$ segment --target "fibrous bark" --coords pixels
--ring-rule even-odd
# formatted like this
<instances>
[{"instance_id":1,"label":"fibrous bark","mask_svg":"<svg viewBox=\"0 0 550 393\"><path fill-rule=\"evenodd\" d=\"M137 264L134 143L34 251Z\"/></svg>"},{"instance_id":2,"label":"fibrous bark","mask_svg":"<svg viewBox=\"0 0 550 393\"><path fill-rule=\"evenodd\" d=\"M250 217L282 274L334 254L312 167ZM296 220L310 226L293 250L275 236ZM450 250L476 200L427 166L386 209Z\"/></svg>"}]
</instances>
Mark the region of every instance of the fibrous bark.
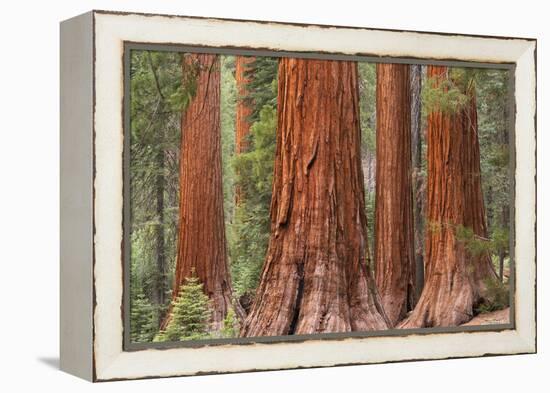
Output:
<instances>
[{"instance_id":1,"label":"fibrous bark","mask_svg":"<svg viewBox=\"0 0 550 393\"><path fill-rule=\"evenodd\" d=\"M426 249L426 279L424 289L417 305L411 315L399 326L403 328L443 326L456 326L464 323L472 318L475 305L482 300L485 280L496 278L488 253L475 254L470 252L466 244L457 237L457 231L461 228L470 228L479 239L486 238L487 232L481 186L479 146L477 131L477 115L474 83L468 83L465 90L469 100L465 107L452 113L433 110L428 117L428 187ZM448 78L448 71L446 67L438 66L428 66L428 77L438 80Z\"/></svg>"},{"instance_id":2,"label":"fibrous bark","mask_svg":"<svg viewBox=\"0 0 550 393\"><path fill-rule=\"evenodd\" d=\"M250 119L249 118L253 110L251 101L248 97L248 90L247 86L250 81L247 71L249 70L250 64L254 62L255 57L235 56L235 76L237 91L237 101L235 127L235 153L238 155L247 152L249 148ZM243 196L241 187L238 184L235 189L235 204L238 206Z\"/></svg>"},{"instance_id":3,"label":"fibrous bark","mask_svg":"<svg viewBox=\"0 0 550 393\"><path fill-rule=\"evenodd\" d=\"M227 260L224 220L222 181L221 154L220 103L220 64L218 56L209 54L193 54L184 56L183 67L184 73L192 67L198 67L195 95L182 115L181 128L180 183L179 223L177 256L173 289L173 298L177 297L181 285L185 282L185 278L196 275L203 284L203 290L209 298L212 311L212 330L219 330L229 309L233 307L231 285ZM164 320L163 327L167 326L170 315Z\"/></svg>"},{"instance_id":4,"label":"fibrous bark","mask_svg":"<svg viewBox=\"0 0 550 393\"><path fill-rule=\"evenodd\" d=\"M365 214L363 176L361 168L358 83L357 64L352 62L282 58L279 63L278 82L278 116L277 143L271 207L271 232L268 250L254 304L241 331L242 337L357 331L388 328L388 321L381 307L373 279L368 270L367 222Z\"/></svg>"},{"instance_id":5,"label":"fibrous bark","mask_svg":"<svg viewBox=\"0 0 550 393\"><path fill-rule=\"evenodd\" d=\"M377 163L376 170L375 273L376 282L384 309L392 326L405 317L408 311L413 309L416 297L415 286L414 230L413 221L412 191L410 85L410 75L409 66L404 64L377 64L377 132L376 147Z\"/></svg>"}]
</instances>

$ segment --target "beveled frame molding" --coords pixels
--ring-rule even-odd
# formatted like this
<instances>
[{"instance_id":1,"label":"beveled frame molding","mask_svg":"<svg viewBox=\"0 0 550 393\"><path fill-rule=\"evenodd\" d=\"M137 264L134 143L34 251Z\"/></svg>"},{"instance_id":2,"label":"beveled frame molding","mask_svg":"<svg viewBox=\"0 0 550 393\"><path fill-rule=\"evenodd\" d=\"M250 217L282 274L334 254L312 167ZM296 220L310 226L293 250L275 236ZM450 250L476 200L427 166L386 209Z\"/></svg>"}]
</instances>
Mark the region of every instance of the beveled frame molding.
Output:
<instances>
[{"instance_id":1,"label":"beveled frame molding","mask_svg":"<svg viewBox=\"0 0 550 393\"><path fill-rule=\"evenodd\" d=\"M523 353L536 352L536 250L536 40L530 39L489 37L296 24L93 11L62 23L61 32L61 108L62 112L61 133L61 204L61 366L65 370L93 381L326 366ZM252 343L158 349L125 348L123 314L124 275L123 218L124 86L124 49L129 43L216 48L222 50L287 52L302 56L355 56L386 60L393 58L412 59L416 62L474 62L492 65L498 68L515 68L515 236L515 280L513 324L501 330L444 331L421 334L406 331L398 336L381 335L336 337L326 340L315 338L265 343L256 340Z\"/></svg>"}]
</instances>

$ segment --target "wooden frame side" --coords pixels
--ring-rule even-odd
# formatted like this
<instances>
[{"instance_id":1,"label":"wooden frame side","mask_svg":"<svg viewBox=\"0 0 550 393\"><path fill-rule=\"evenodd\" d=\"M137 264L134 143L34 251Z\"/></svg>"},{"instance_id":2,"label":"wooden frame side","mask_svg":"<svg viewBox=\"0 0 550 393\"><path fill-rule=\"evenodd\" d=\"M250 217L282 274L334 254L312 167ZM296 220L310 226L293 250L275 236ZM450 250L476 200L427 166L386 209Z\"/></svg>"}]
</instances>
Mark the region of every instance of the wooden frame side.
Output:
<instances>
[{"instance_id":1,"label":"wooden frame side","mask_svg":"<svg viewBox=\"0 0 550 393\"><path fill-rule=\"evenodd\" d=\"M92 260L93 256L93 223L92 219L93 201L93 144L92 140L93 120L93 13L89 12L61 23L60 28L60 368L64 371L87 380L93 380L93 328L92 324L93 304Z\"/></svg>"}]
</instances>

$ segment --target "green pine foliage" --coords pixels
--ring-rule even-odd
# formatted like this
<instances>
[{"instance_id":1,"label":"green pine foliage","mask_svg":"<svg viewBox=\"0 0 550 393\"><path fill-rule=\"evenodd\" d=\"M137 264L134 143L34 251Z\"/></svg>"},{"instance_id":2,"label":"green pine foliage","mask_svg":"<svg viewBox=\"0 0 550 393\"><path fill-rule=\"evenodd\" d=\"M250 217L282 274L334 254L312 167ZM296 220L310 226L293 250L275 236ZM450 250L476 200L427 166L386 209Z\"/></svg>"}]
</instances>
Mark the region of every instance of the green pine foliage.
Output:
<instances>
[{"instance_id":1,"label":"green pine foliage","mask_svg":"<svg viewBox=\"0 0 550 393\"><path fill-rule=\"evenodd\" d=\"M472 228L457 227L456 232L459 239L473 255L488 253L491 257L497 271L500 263L509 266L510 260L509 238L510 216L510 192L511 188L510 177L510 160L508 124L510 114L509 87L510 74L508 70L465 68L450 68L448 79L424 78L422 91L423 122L430 111L439 110L445 113L456 113L468 104L467 90L474 87L477 99L478 133L480 152L481 181L488 229L488 239L483 239L473 234ZM428 223L428 230L437 230L437 224Z\"/></svg>"},{"instance_id":2,"label":"green pine foliage","mask_svg":"<svg viewBox=\"0 0 550 393\"><path fill-rule=\"evenodd\" d=\"M358 64L359 78L360 108L361 140L363 153L367 151L374 153L376 152L376 64L372 63L361 62Z\"/></svg>"},{"instance_id":3,"label":"green pine foliage","mask_svg":"<svg viewBox=\"0 0 550 393\"><path fill-rule=\"evenodd\" d=\"M234 308L230 308L226 316L223 321L223 326L220 333L222 338L234 338L239 336L239 324L235 313L233 309Z\"/></svg>"},{"instance_id":4,"label":"green pine foliage","mask_svg":"<svg viewBox=\"0 0 550 393\"><path fill-rule=\"evenodd\" d=\"M484 254L490 254L494 247L493 242L489 239L483 238L475 234L473 229L469 227L459 225L455 227L455 234L458 241L464 244L467 251L473 256L480 256Z\"/></svg>"},{"instance_id":5,"label":"green pine foliage","mask_svg":"<svg viewBox=\"0 0 550 393\"><path fill-rule=\"evenodd\" d=\"M510 306L510 291L508 283L503 283L496 279L490 279L485 281L485 300L477 306L474 311L477 314L492 312L501 310Z\"/></svg>"},{"instance_id":6,"label":"green pine foliage","mask_svg":"<svg viewBox=\"0 0 550 393\"><path fill-rule=\"evenodd\" d=\"M432 222L428 222L427 231L434 232L440 231L444 228L449 228L453 230L457 241L464 245L469 254L475 257L478 257L484 255L495 256L502 247L507 246L509 235L507 230L500 231L502 230L495 231L491 237L486 238L475 234L473 228L461 225L455 225L450 223Z\"/></svg>"},{"instance_id":7,"label":"green pine foliage","mask_svg":"<svg viewBox=\"0 0 550 393\"><path fill-rule=\"evenodd\" d=\"M209 300L203 291L203 286L198 277L194 275L187 278L180 288L179 294L176 299L172 302L172 311L170 320L165 330L160 332L155 338L155 342L166 341L179 341L204 339L209 337L209 323L212 313Z\"/></svg>"},{"instance_id":8,"label":"green pine foliage","mask_svg":"<svg viewBox=\"0 0 550 393\"><path fill-rule=\"evenodd\" d=\"M270 227L269 210L271 198L276 139L276 109L266 104L260 113L260 119L251 126L251 143L253 147L250 151L235 157L233 162L237 173L236 181L243 191L244 198L241 204L236 207L234 221L231 226L232 234L231 254L232 262L231 267L234 289L237 295L252 294L257 287L268 244Z\"/></svg>"},{"instance_id":9,"label":"green pine foliage","mask_svg":"<svg viewBox=\"0 0 550 393\"><path fill-rule=\"evenodd\" d=\"M469 97L466 93L469 85L474 79L474 74L470 71L466 69L450 68L448 77L433 77L427 78L422 88L422 103L423 113L426 117L429 113L436 111L440 111L447 114L454 114L465 108L469 101Z\"/></svg>"},{"instance_id":10,"label":"green pine foliage","mask_svg":"<svg viewBox=\"0 0 550 393\"><path fill-rule=\"evenodd\" d=\"M257 286L268 245L270 226L269 213L276 140L277 76L278 58L258 57L248 65L246 74L250 81L247 86L248 96L237 98L235 94L233 99L243 99L253 108L249 120L251 124L249 139L250 150L237 156L233 155L230 159L233 176L233 186L239 186L242 191L243 198L239 206L234 206L232 217L225 222L228 228L229 250L234 291L237 296L252 296ZM234 197L230 200L234 204ZM234 117L232 119L234 127Z\"/></svg>"},{"instance_id":11,"label":"green pine foliage","mask_svg":"<svg viewBox=\"0 0 550 393\"><path fill-rule=\"evenodd\" d=\"M510 209L511 204L510 193L512 185L510 178L511 170L510 161L509 138L507 126L510 116L509 93L509 83L510 73L504 70L486 69L481 69L476 71L476 80L479 136L480 146L482 185L489 233L495 244L495 253L505 256L508 264L510 250L509 245Z\"/></svg>"},{"instance_id":12,"label":"green pine foliage","mask_svg":"<svg viewBox=\"0 0 550 393\"><path fill-rule=\"evenodd\" d=\"M130 302L130 335L131 341L136 343L147 342L151 342L157 330L157 317L154 306L151 304L142 292L139 292L134 294Z\"/></svg>"},{"instance_id":13,"label":"green pine foliage","mask_svg":"<svg viewBox=\"0 0 550 393\"><path fill-rule=\"evenodd\" d=\"M376 64L372 63L361 62L358 64L359 80L360 108L361 144L361 151L362 163L365 180L365 205L368 229L367 234L371 255L374 248L375 224L375 183L376 185L375 173L368 173L369 164L374 171L375 167L372 163L376 161Z\"/></svg>"},{"instance_id":14,"label":"green pine foliage","mask_svg":"<svg viewBox=\"0 0 550 393\"><path fill-rule=\"evenodd\" d=\"M181 113L196 91L195 80L197 71L191 63L183 74L182 67L183 55L173 52L164 52L133 50L131 54L130 69L130 174L131 218L130 233L131 249L130 296L138 307L148 304L143 311L154 319L153 327L157 329L168 307L171 297L170 290L175 266L177 237L179 194L179 147L181 136L180 125ZM152 337L149 324L136 323L131 329L133 338L143 339ZM165 269L161 271L158 266L159 258L164 258ZM162 302L158 292L164 293Z\"/></svg>"},{"instance_id":15,"label":"green pine foliage","mask_svg":"<svg viewBox=\"0 0 550 393\"><path fill-rule=\"evenodd\" d=\"M276 109L277 103L277 81L278 59L270 57L260 57L254 58L256 59L247 66L246 76L250 81L247 86L248 96L243 98L249 102L252 106L252 111L249 120L252 123L260 120L260 112L266 105Z\"/></svg>"}]
</instances>

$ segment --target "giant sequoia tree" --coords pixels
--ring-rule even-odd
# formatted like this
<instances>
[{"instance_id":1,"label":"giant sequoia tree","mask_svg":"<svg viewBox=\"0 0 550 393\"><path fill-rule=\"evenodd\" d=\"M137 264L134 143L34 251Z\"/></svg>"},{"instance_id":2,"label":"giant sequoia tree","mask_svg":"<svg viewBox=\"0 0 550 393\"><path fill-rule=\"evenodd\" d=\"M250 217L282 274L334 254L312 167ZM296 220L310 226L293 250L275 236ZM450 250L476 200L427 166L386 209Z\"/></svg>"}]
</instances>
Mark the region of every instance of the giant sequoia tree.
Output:
<instances>
[{"instance_id":1,"label":"giant sequoia tree","mask_svg":"<svg viewBox=\"0 0 550 393\"><path fill-rule=\"evenodd\" d=\"M400 326L404 328L460 325L472 318L475 305L482 300L486 281L495 277L489 254L467 242L467 238L476 242L484 242L487 237L484 206L481 188L480 163L475 88L472 78L465 78L461 81L453 80L449 75L449 70L442 66L428 66L428 76L443 94L452 87L456 91L456 85L467 100L450 110L443 97L437 105L429 110L427 135L428 153L428 187L426 245L425 265L426 269L424 290L414 311Z\"/></svg>"},{"instance_id":2,"label":"giant sequoia tree","mask_svg":"<svg viewBox=\"0 0 550 393\"><path fill-rule=\"evenodd\" d=\"M232 300L232 291L227 260L224 220L221 160L220 101L220 63L217 55L205 54L185 55L182 66L184 79L197 68L195 87L195 95L183 113L181 125L180 188L179 222L178 245L173 292L174 300L178 296L180 288L187 278L196 276L203 285L203 290L210 300L212 311L212 329L219 330L229 310L234 307ZM163 328L168 325L170 315L164 321Z\"/></svg>"},{"instance_id":3,"label":"giant sequoia tree","mask_svg":"<svg viewBox=\"0 0 550 393\"><path fill-rule=\"evenodd\" d=\"M376 154L378 158L376 169L376 226L375 249L376 282L384 309L392 325L396 325L415 305L415 271L411 165L411 126L409 65L401 64L377 64L377 98L376 102L377 114L377 127Z\"/></svg>"},{"instance_id":4,"label":"giant sequoia tree","mask_svg":"<svg viewBox=\"0 0 550 393\"><path fill-rule=\"evenodd\" d=\"M357 64L352 62L282 58L279 63L278 82L278 114L277 143L271 209L271 231L269 245L255 301L241 331L241 336L265 336L384 329L389 326L368 268L367 226L360 149L359 101Z\"/></svg>"}]
</instances>

